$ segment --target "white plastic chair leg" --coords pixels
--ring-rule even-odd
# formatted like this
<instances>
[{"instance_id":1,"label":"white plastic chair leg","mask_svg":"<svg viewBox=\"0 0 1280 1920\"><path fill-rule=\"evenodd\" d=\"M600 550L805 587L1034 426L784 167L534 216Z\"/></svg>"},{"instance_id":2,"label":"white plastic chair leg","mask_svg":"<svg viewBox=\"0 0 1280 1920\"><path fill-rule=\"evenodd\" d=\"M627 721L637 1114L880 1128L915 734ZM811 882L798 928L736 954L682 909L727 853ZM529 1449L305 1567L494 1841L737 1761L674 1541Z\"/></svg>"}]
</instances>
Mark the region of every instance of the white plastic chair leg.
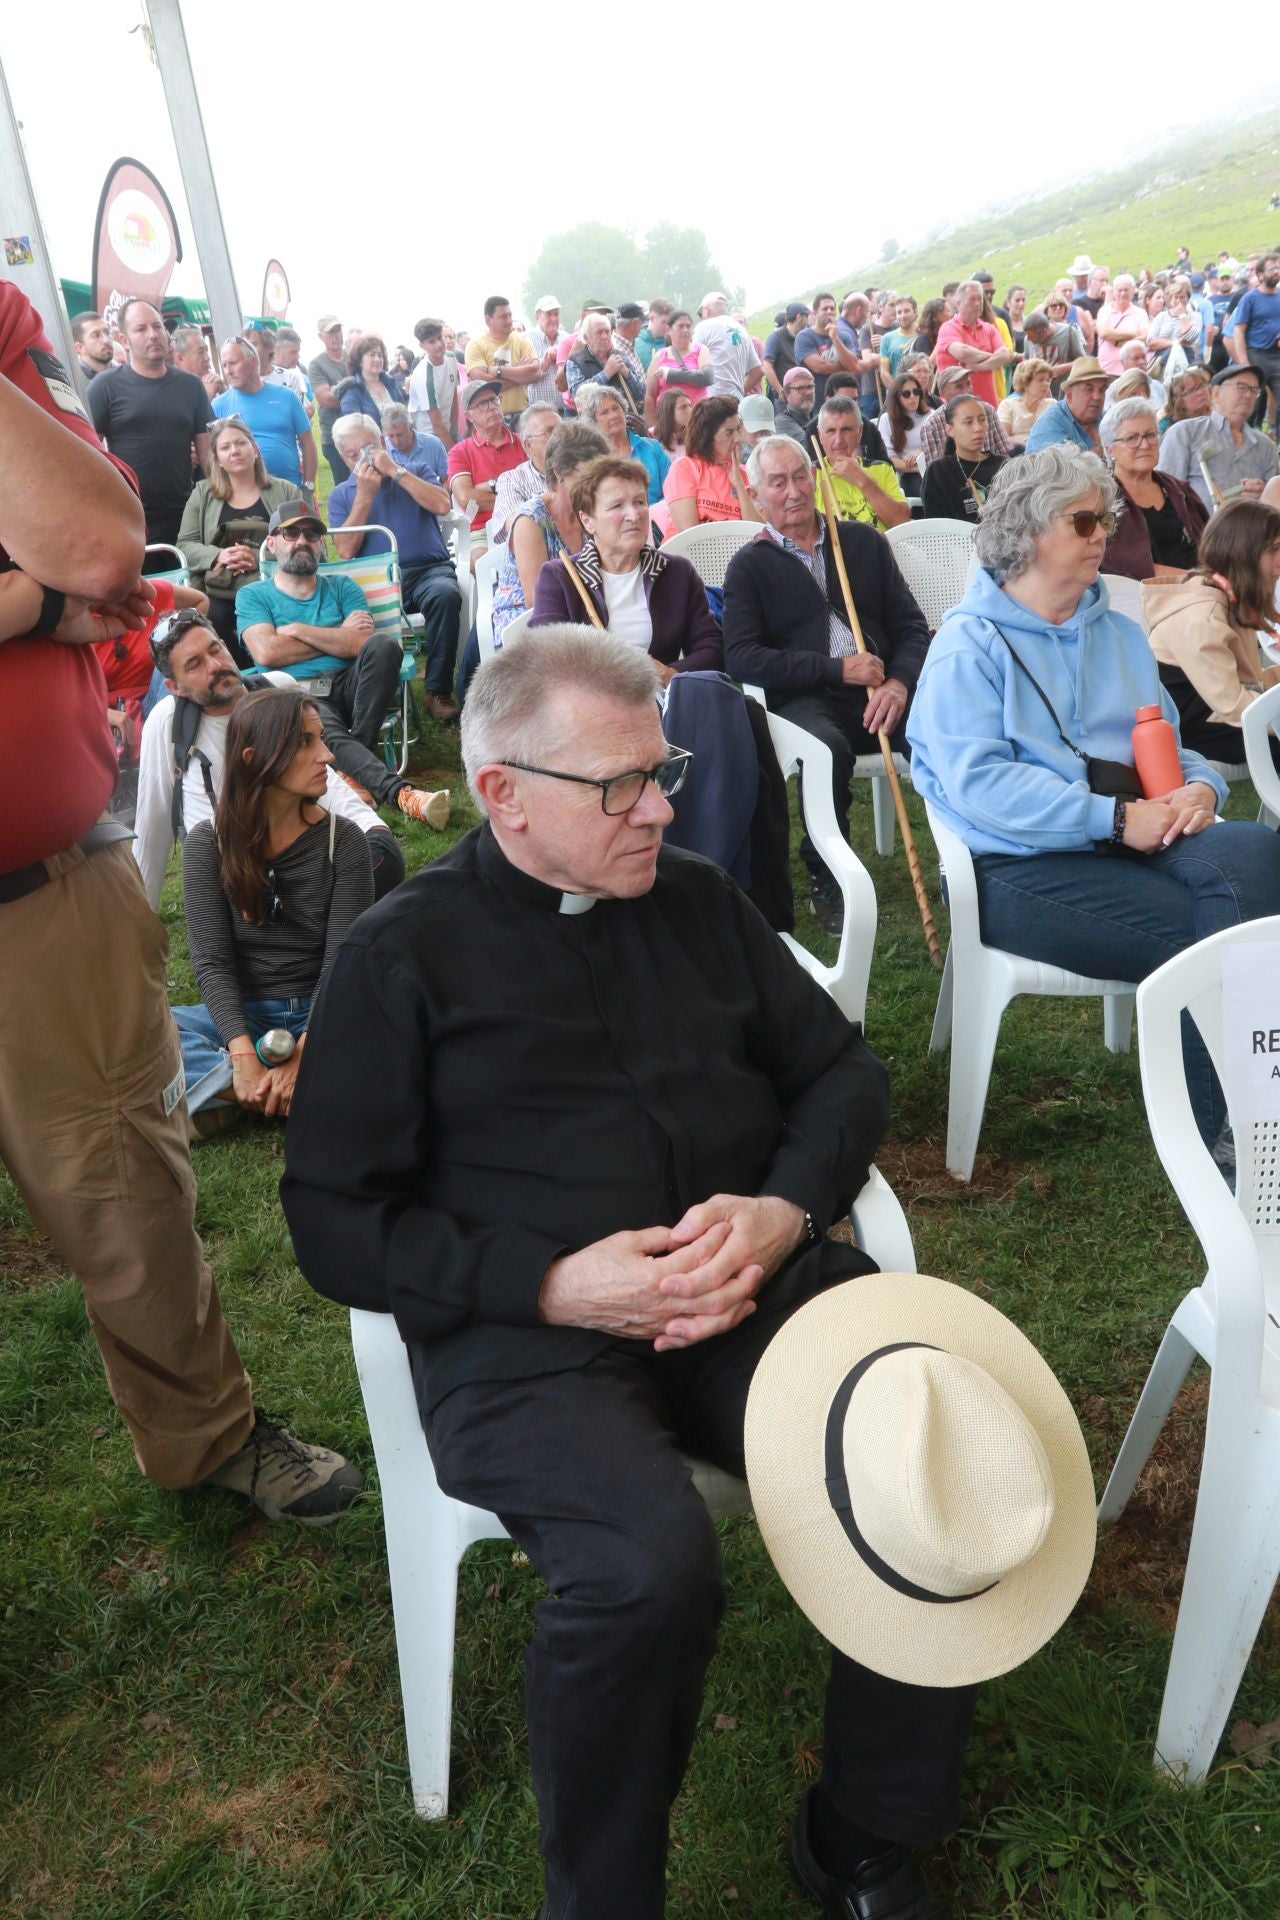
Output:
<instances>
[{"instance_id":1,"label":"white plastic chair leg","mask_svg":"<svg viewBox=\"0 0 1280 1920\"><path fill-rule=\"evenodd\" d=\"M1280 1570L1280 1458L1272 1414L1259 1421L1257 1403L1215 1409L1212 1392L1194 1526L1156 1742L1156 1766L1193 1785L1205 1778L1211 1764Z\"/></svg>"},{"instance_id":2,"label":"white plastic chair leg","mask_svg":"<svg viewBox=\"0 0 1280 1920\"><path fill-rule=\"evenodd\" d=\"M952 1027L954 992L953 946L949 944L945 961L928 1051L932 1053L943 1051L947 1046Z\"/></svg>"},{"instance_id":3,"label":"white plastic chair leg","mask_svg":"<svg viewBox=\"0 0 1280 1920\"><path fill-rule=\"evenodd\" d=\"M1136 994L1104 996L1104 1038L1107 1049L1113 1053L1126 1053L1130 1050Z\"/></svg>"},{"instance_id":4,"label":"white plastic chair leg","mask_svg":"<svg viewBox=\"0 0 1280 1920\"><path fill-rule=\"evenodd\" d=\"M442 1822L448 1815L455 1624L456 1619L458 1562L441 1549L440 1531L421 1530L408 1540L407 1510L387 1494L386 1477L380 1465L397 1652L413 1804L419 1818Z\"/></svg>"},{"instance_id":5,"label":"white plastic chair leg","mask_svg":"<svg viewBox=\"0 0 1280 1920\"><path fill-rule=\"evenodd\" d=\"M971 1175L983 1118L990 1077L1001 1021L1008 999L990 974L974 983L976 989L962 994L964 1017L952 1026L951 1038L946 1167L955 1178L968 1183Z\"/></svg>"},{"instance_id":6,"label":"white plastic chair leg","mask_svg":"<svg viewBox=\"0 0 1280 1920\"><path fill-rule=\"evenodd\" d=\"M877 853L882 857L891 857L894 851L895 813L887 776L874 776L871 781L874 834Z\"/></svg>"},{"instance_id":7,"label":"white plastic chair leg","mask_svg":"<svg viewBox=\"0 0 1280 1920\"><path fill-rule=\"evenodd\" d=\"M1166 1330L1119 1451L1098 1507L1099 1525L1116 1520L1125 1507L1148 1460L1195 1355L1195 1349L1172 1324Z\"/></svg>"}]
</instances>

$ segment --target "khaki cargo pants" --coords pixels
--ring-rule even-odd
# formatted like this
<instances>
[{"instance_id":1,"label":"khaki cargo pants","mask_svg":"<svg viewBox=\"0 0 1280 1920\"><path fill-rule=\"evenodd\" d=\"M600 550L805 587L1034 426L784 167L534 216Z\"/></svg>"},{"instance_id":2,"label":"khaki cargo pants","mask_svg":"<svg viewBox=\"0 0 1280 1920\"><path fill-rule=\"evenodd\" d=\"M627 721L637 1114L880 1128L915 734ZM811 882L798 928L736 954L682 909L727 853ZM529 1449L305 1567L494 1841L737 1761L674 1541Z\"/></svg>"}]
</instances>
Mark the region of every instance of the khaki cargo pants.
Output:
<instances>
[{"instance_id":1,"label":"khaki cargo pants","mask_svg":"<svg viewBox=\"0 0 1280 1920\"><path fill-rule=\"evenodd\" d=\"M123 840L87 857L78 847L49 861L50 884L0 907L0 1154L34 1218L79 1279L114 1401L130 1430L138 1463L146 1475L168 1489L194 1485L246 1443L252 1424L250 1383L234 1344L194 1224L195 1183L188 1149L186 1100L174 1096L182 1059L166 996L167 932L149 907L129 845Z\"/></svg>"}]
</instances>

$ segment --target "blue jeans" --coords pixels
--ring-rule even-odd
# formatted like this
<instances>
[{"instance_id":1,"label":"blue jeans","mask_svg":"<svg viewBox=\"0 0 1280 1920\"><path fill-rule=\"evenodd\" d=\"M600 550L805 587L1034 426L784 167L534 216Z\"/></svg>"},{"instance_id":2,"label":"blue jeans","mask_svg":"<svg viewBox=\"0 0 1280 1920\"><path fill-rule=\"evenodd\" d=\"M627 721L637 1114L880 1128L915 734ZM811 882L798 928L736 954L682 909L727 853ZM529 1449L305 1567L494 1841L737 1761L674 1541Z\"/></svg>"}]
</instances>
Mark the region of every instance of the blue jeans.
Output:
<instances>
[{"instance_id":1,"label":"blue jeans","mask_svg":"<svg viewBox=\"0 0 1280 1920\"><path fill-rule=\"evenodd\" d=\"M1025 856L979 855L974 860L983 940L1009 952L1091 976L1137 983L1190 945L1228 927L1280 913L1280 835L1258 824L1224 821L1151 855L1111 857L1094 851ZM1191 1105L1203 1139L1212 1146L1225 1116L1225 1106L1204 1045L1184 1015L1184 1054Z\"/></svg>"},{"instance_id":2,"label":"blue jeans","mask_svg":"<svg viewBox=\"0 0 1280 1920\"><path fill-rule=\"evenodd\" d=\"M235 1103L222 1097L233 1083L232 1062L210 1013L203 1004L177 1006L171 1010L179 1035L186 1084L188 1109L191 1114L210 1104L229 1105ZM255 1042L269 1029L285 1027L297 1037L307 1030L312 997L279 998L244 1002L246 1030Z\"/></svg>"}]
</instances>

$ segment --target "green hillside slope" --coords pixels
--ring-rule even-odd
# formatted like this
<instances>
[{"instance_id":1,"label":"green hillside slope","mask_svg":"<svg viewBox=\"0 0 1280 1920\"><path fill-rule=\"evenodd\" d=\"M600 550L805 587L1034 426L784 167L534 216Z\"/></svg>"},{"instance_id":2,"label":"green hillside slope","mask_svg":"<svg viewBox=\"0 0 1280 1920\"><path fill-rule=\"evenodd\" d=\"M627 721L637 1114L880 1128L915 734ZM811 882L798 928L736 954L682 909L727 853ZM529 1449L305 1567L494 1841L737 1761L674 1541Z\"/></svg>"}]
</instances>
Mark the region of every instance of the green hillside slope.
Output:
<instances>
[{"instance_id":1,"label":"green hillside slope","mask_svg":"<svg viewBox=\"0 0 1280 1920\"><path fill-rule=\"evenodd\" d=\"M998 298L1015 280L1027 284L1033 304L1081 251L1108 265L1114 273L1146 264L1154 270L1173 262L1179 245L1186 244L1197 267L1225 246L1238 255L1280 242L1280 214L1267 212L1271 194L1280 191L1280 140L1275 115L1262 115L1226 128L1201 129L1127 167L982 217L893 257L848 268L803 290L787 289L752 318L752 331L766 333L786 301L827 287L839 295L850 287L889 283L922 301L938 292L942 284L986 265L996 280Z\"/></svg>"}]
</instances>

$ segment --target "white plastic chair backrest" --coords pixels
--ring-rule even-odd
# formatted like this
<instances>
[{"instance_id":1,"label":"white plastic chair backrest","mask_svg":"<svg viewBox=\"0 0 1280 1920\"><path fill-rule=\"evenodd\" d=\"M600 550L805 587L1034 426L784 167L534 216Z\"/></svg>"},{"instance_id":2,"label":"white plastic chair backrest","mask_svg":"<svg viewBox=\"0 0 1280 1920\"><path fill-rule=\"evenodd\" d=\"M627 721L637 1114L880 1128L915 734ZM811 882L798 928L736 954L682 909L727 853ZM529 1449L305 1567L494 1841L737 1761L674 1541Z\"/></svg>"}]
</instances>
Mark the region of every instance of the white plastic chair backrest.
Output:
<instances>
[{"instance_id":1,"label":"white plastic chair backrest","mask_svg":"<svg viewBox=\"0 0 1280 1920\"><path fill-rule=\"evenodd\" d=\"M506 549L499 548L484 552L477 560L474 571L476 596L475 617L480 656L486 659L494 650L493 617L493 603L497 577Z\"/></svg>"},{"instance_id":2,"label":"white plastic chair backrest","mask_svg":"<svg viewBox=\"0 0 1280 1920\"><path fill-rule=\"evenodd\" d=\"M1141 583L1128 577L1103 572L1098 578L1107 586L1112 609L1134 620L1142 629L1145 634L1148 630L1148 624L1142 608Z\"/></svg>"},{"instance_id":3,"label":"white plastic chair backrest","mask_svg":"<svg viewBox=\"0 0 1280 1920\"><path fill-rule=\"evenodd\" d=\"M865 1022L867 990L877 927L878 908L874 884L866 869L839 832L832 795L832 762L829 748L815 736L772 711L767 716L771 741L784 777L804 770L803 799L804 820L810 839L840 887L845 906L844 925L834 966L824 966L813 953L785 933L780 936L791 952L850 1020Z\"/></svg>"},{"instance_id":4,"label":"white plastic chair backrest","mask_svg":"<svg viewBox=\"0 0 1280 1920\"><path fill-rule=\"evenodd\" d=\"M971 852L967 846L926 801L926 815L946 880L947 906L953 940L966 948L975 949L982 944L976 883Z\"/></svg>"},{"instance_id":5,"label":"white plastic chair backrest","mask_svg":"<svg viewBox=\"0 0 1280 1920\"><path fill-rule=\"evenodd\" d=\"M977 563L974 545L974 529L966 522L947 519L912 520L886 530L885 536L893 549L894 557L924 615L930 630L936 632L946 615L961 600Z\"/></svg>"},{"instance_id":6,"label":"white plastic chair backrest","mask_svg":"<svg viewBox=\"0 0 1280 1920\"><path fill-rule=\"evenodd\" d=\"M1245 1390L1257 1392L1256 1368L1265 1331L1265 1279L1280 1276L1280 1119L1262 1118L1234 1107L1230 1114L1236 1154L1236 1194L1232 1195L1195 1126L1183 1063L1180 1020L1184 1009L1193 1017L1221 1078L1223 1061L1223 956L1227 948L1247 944L1280 945L1280 916L1234 926L1195 944L1154 972L1136 989L1139 1056L1148 1123L1157 1152L1204 1250L1216 1306L1215 1374L1223 1362L1246 1368Z\"/></svg>"},{"instance_id":7,"label":"white plastic chair backrest","mask_svg":"<svg viewBox=\"0 0 1280 1920\"><path fill-rule=\"evenodd\" d=\"M531 617L531 611L527 610L515 616L505 627L503 633L503 645L509 645L530 629Z\"/></svg>"},{"instance_id":8,"label":"white plastic chair backrest","mask_svg":"<svg viewBox=\"0 0 1280 1920\"><path fill-rule=\"evenodd\" d=\"M1268 689L1246 708L1242 720L1242 732L1250 777L1260 799L1273 815L1280 817L1280 775L1277 771L1270 750L1270 727L1280 722L1280 684Z\"/></svg>"},{"instance_id":9,"label":"white plastic chair backrest","mask_svg":"<svg viewBox=\"0 0 1280 1920\"><path fill-rule=\"evenodd\" d=\"M722 588L730 562L737 551L760 534L761 528L757 522L723 521L704 524L673 534L663 542L662 553L682 556L693 565L704 585Z\"/></svg>"}]
</instances>

